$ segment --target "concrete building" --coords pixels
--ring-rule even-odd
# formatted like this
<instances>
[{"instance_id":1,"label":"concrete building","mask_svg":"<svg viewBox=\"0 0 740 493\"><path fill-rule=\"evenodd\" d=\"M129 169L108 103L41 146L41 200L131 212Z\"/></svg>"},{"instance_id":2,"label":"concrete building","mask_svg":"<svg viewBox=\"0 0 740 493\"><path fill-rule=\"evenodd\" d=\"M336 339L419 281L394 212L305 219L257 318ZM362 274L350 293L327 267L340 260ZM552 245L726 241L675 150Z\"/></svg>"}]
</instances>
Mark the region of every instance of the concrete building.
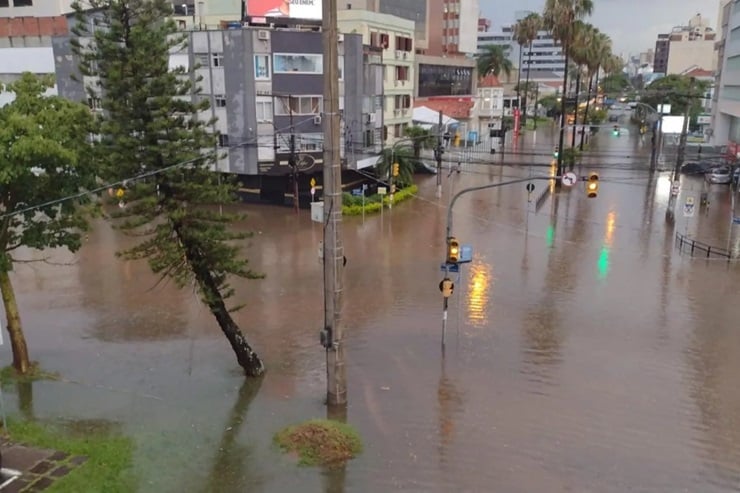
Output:
<instances>
[{"instance_id":1,"label":"concrete building","mask_svg":"<svg viewBox=\"0 0 740 493\"><path fill-rule=\"evenodd\" d=\"M714 50L714 46L716 39L716 33L700 15L697 14L689 20L688 25L674 27L671 33L659 35L656 42L655 57L655 72L670 74L680 74L695 68L714 71L717 65Z\"/></svg>"},{"instance_id":2,"label":"concrete building","mask_svg":"<svg viewBox=\"0 0 740 493\"><path fill-rule=\"evenodd\" d=\"M385 145L391 145L398 139L404 136L406 127L410 125L412 116L415 80L414 22L388 14L378 13L366 10L351 9L338 12L338 21L339 31L343 33L356 33L361 35L363 44L379 49L384 75L379 128L384 128L375 138L379 142L382 135L387 135Z\"/></svg>"},{"instance_id":3,"label":"concrete building","mask_svg":"<svg viewBox=\"0 0 740 493\"><path fill-rule=\"evenodd\" d=\"M170 66L200 67L191 71L194 77L200 78L200 94L192 97L209 98L211 109L201 116L206 120L215 119L213 131L219 134L219 145L226 156L217 163L217 171L239 175L247 193L273 203L292 202L292 168L289 164L291 135L295 135L295 146L299 192L303 204L309 200L310 177L321 175L323 165L323 143L322 122L323 100L323 73L322 36L320 32L276 29L249 28L241 29L192 31L188 33L187 51L173 54L170 60ZM360 34L344 34L339 42L340 92L340 109L342 113L342 156L346 167L352 169L365 155L378 151L372 140L365 137L378 132L373 102L376 95L375 75L366 64L367 54ZM70 99L85 101L95 106L84 89L85 80L75 81L71 76L77 73L77 63L72 54L68 36L54 38L53 43L59 92Z\"/></svg>"},{"instance_id":4,"label":"concrete building","mask_svg":"<svg viewBox=\"0 0 740 493\"><path fill-rule=\"evenodd\" d=\"M224 23L233 23L238 26L241 22L244 14L243 10L244 0L171 0L173 7L173 18L180 28L189 30L200 29L218 29L224 27Z\"/></svg>"},{"instance_id":5,"label":"concrete building","mask_svg":"<svg viewBox=\"0 0 740 493\"><path fill-rule=\"evenodd\" d=\"M491 134L490 131L497 132L501 130L504 116L504 88L496 76L489 75L478 81L477 96L477 100L479 107L478 115L479 117L479 134L483 135L486 133Z\"/></svg>"},{"instance_id":6,"label":"concrete building","mask_svg":"<svg viewBox=\"0 0 740 493\"><path fill-rule=\"evenodd\" d=\"M72 11L71 5L75 0L0 0L0 18L45 17L53 17L68 13Z\"/></svg>"},{"instance_id":7,"label":"concrete building","mask_svg":"<svg viewBox=\"0 0 740 493\"><path fill-rule=\"evenodd\" d=\"M718 58L718 69L716 73L711 120L711 134L710 141L716 145L728 145L728 157L733 160L737 159L740 148L740 3L730 0L724 0L720 6L719 18L719 30L720 38L716 45Z\"/></svg>"}]
</instances>

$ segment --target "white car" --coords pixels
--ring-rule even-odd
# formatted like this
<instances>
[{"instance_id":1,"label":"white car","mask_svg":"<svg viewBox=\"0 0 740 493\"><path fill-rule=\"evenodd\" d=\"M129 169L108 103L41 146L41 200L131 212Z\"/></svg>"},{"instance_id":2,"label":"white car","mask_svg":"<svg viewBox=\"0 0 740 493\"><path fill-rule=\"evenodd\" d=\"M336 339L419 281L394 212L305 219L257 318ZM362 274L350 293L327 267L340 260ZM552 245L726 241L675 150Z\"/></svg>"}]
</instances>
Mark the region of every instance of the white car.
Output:
<instances>
[{"instance_id":1,"label":"white car","mask_svg":"<svg viewBox=\"0 0 740 493\"><path fill-rule=\"evenodd\" d=\"M705 175L705 179L710 183L717 184L727 184L731 182L732 178L732 174L730 168L726 166L721 166L723 167L718 167L711 170Z\"/></svg>"}]
</instances>

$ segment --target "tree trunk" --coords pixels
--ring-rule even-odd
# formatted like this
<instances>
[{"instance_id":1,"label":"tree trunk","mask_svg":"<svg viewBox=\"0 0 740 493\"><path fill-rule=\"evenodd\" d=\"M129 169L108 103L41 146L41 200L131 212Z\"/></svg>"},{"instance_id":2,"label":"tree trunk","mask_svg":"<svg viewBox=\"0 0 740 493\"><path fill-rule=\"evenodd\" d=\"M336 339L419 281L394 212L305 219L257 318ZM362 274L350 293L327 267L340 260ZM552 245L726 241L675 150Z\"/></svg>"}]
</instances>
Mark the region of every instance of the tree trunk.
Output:
<instances>
[{"instance_id":1,"label":"tree trunk","mask_svg":"<svg viewBox=\"0 0 740 493\"><path fill-rule=\"evenodd\" d=\"M563 85L561 101L561 121L559 139L557 165L557 175L562 177L563 169L562 163L563 163L564 132L567 121L567 95L568 73L569 55L568 50L569 48L567 43L563 43L563 52L565 56L564 65ZM556 184L560 183L559 179Z\"/></svg>"},{"instance_id":2,"label":"tree trunk","mask_svg":"<svg viewBox=\"0 0 740 493\"><path fill-rule=\"evenodd\" d=\"M7 329L10 339L13 359L12 364L17 373L22 374L27 374L31 367L26 341L23 333L21 321L13 286L8 271L0 270L0 289L7 318Z\"/></svg>"},{"instance_id":3,"label":"tree trunk","mask_svg":"<svg viewBox=\"0 0 740 493\"><path fill-rule=\"evenodd\" d=\"M531 65L532 49L532 42L530 42L529 45L528 60L528 64L526 76L525 89L525 103L523 111L522 123L526 125L527 115L527 106L528 108L530 90L529 85Z\"/></svg>"},{"instance_id":4,"label":"tree trunk","mask_svg":"<svg viewBox=\"0 0 740 493\"><path fill-rule=\"evenodd\" d=\"M575 148L577 128L578 119L577 121L578 112L579 96L581 78L581 74L580 67L578 67L578 71L576 77L575 92L574 115L573 129L571 139L571 148Z\"/></svg>"},{"instance_id":5,"label":"tree trunk","mask_svg":"<svg viewBox=\"0 0 740 493\"><path fill-rule=\"evenodd\" d=\"M588 90L587 97L587 102L585 110L584 119L584 123L590 126L590 122L588 120L590 104L591 94L592 94L594 77L592 73L589 78ZM586 132L584 131L581 135L579 147L579 151L583 151L585 136Z\"/></svg>"},{"instance_id":6,"label":"tree trunk","mask_svg":"<svg viewBox=\"0 0 740 493\"><path fill-rule=\"evenodd\" d=\"M237 358L238 363L249 377L257 377L262 375L265 370L263 362L249 344L238 326L227 309L217 283L207 266L203 264L202 256L196 246L188 242L183 236L179 225L174 225L173 229L184 246L186 259L192 270L205 302L216 319L220 327L230 344Z\"/></svg>"},{"instance_id":7,"label":"tree trunk","mask_svg":"<svg viewBox=\"0 0 740 493\"><path fill-rule=\"evenodd\" d=\"M517 77L518 75L516 88L517 102L517 107L518 107L521 100L520 97L520 91L521 75L521 71L522 53L521 46L520 44L519 61L519 65L517 68ZM513 105L512 108L513 110Z\"/></svg>"}]
</instances>

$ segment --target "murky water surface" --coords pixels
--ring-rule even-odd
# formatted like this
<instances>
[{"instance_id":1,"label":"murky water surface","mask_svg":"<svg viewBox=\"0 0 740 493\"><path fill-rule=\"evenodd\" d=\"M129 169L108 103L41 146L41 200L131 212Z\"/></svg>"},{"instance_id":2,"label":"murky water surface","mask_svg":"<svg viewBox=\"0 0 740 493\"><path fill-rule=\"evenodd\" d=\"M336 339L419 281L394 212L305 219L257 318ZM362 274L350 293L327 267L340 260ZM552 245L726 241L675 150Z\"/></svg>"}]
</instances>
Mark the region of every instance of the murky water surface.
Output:
<instances>
[{"instance_id":1,"label":"murky water surface","mask_svg":"<svg viewBox=\"0 0 740 493\"><path fill-rule=\"evenodd\" d=\"M53 260L71 265L22 264L14 275L33 358L64 376L63 382L40 382L31 389L5 389L10 407L40 418L69 417L117 422L136 443L134 470L142 492L273 492L496 491L509 492L740 491L740 266L680 256L674 248L674 231L687 232L727 247L740 237L730 226L732 199L727 186L710 186L711 207L689 219L682 218L680 203L706 186L696 179L684 180L674 226L664 220L671 185L663 177L649 187L646 173L648 145L635 137L598 136L592 150L602 153L580 169L600 171L601 187L598 199L586 199L582 186L537 200L547 185L540 181L529 198L522 184L474 193L460 200L454 215L454 235L474 248L474 261L463 269L452 300L444 359L441 352L440 262L443 252L445 210L450 190L549 171L546 154L552 150L552 136L545 128L512 159L540 166L491 166L486 151L470 154L461 174L444 180L445 196L434 199L435 177L420 177L421 196L379 216L345 219L346 275L345 321L348 333L349 421L361 430L366 452L342 470L328 471L297 467L273 448L271 435L284 425L324 415L325 359L317 340L323 317L322 276L317 250L323 233L304 210L298 217L290 209L250 206L244 228L256 232L245 248L254 268L268 275L263 281L236 281L238 301L247 305L236 317L270 368L261 385L244 383L226 341L193 290L157 282L144 265L115 259L114 252L129 242L102 223L91 232L83 250L76 257L58 252ZM9 361L8 345L1 347L4 361Z\"/></svg>"}]
</instances>

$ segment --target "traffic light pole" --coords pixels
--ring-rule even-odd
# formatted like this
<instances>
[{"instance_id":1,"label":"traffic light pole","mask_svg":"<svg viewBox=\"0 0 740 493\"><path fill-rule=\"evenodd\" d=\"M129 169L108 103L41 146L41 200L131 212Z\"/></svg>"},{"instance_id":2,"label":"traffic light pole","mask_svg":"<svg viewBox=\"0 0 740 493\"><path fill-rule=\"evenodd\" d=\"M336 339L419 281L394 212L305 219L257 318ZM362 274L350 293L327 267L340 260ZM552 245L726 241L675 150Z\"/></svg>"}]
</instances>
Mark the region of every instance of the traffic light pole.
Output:
<instances>
[{"instance_id":1,"label":"traffic light pole","mask_svg":"<svg viewBox=\"0 0 740 493\"><path fill-rule=\"evenodd\" d=\"M559 180L561 176L537 176L533 177L512 180L463 189L459 191L454 195L449 203L447 210L447 218L445 244L446 250L445 255L445 259L449 258L448 251L449 253L450 240L453 238L452 233L452 227L453 223L452 216L453 209L455 204L460 197L471 192L495 188L503 186L534 181L546 181ZM443 353L444 352L446 343L446 333L448 314L448 298L446 295L443 299L442 334L441 343ZM443 282L448 279L450 271L450 263L446 261L445 265Z\"/></svg>"}]
</instances>

